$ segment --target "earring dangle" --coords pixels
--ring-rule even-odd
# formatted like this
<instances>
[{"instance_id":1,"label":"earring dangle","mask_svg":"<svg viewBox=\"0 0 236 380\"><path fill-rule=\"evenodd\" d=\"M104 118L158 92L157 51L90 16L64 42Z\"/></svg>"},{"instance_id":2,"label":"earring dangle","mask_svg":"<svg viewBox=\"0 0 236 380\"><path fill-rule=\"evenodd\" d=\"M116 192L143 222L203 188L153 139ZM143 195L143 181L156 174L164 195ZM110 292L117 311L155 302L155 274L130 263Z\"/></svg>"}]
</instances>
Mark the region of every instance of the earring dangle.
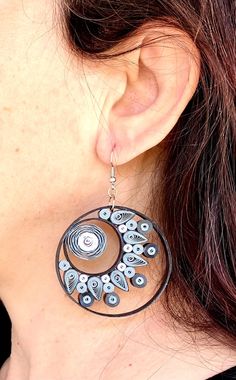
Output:
<instances>
[{"instance_id":1,"label":"earring dangle","mask_svg":"<svg viewBox=\"0 0 236 380\"><path fill-rule=\"evenodd\" d=\"M168 285L172 270L172 255L167 240L158 225L145 215L131 208L116 205L116 172L113 160L113 150L111 156L110 186L108 192L109 200L108 205L96 208L82 215L69 226L61 238L57 248L55 262L57 275L60 283L66 294L78 305L91 312L102 316L119 317L131 315L144 309L160 297Z\"/></svg>"}]
</instances>

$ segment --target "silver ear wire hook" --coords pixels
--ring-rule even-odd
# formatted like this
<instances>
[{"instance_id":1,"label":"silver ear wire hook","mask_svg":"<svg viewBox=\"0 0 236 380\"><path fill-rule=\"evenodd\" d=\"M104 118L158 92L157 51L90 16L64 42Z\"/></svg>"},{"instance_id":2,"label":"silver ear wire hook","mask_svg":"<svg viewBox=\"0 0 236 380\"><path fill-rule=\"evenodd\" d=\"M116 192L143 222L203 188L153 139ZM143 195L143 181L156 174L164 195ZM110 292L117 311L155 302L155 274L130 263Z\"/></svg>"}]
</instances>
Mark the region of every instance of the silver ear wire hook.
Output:
<instances>
[{"instance_id":1,"label":"silver ear wire hook","mask_svg":"<svg viewBox=\"0 0 236 380\"><path fill-rule=\"evenodd\" d=\"M111 205L111 209L113 212L115 207L116 193L117 193L116 186L116 172L113 159L114 155L114 152L112 148L112 150L110 160L111 167L110 178L110 186L108 190L109 202L110 207Z\"/></svg>"}]
</instances>

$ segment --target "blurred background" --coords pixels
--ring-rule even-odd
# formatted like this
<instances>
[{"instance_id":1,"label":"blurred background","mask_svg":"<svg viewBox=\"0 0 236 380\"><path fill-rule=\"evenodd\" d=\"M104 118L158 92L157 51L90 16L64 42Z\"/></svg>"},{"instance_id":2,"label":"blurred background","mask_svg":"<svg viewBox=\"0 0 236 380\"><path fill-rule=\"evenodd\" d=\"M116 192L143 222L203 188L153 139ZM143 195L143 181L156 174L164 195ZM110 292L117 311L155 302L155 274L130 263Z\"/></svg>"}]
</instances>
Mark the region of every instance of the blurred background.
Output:
<instances>
[{"instance_id":1,"label":"blurred background","mask_svg":"<svg viewBox=\"0 0 236 380\"><path fill-rule=\"evenodd\" d=\"M11 348L11 322L8 314L2 302L0 300L0 367L1 367L6 359L10 356Z\"/></svg>"}]
</instances>

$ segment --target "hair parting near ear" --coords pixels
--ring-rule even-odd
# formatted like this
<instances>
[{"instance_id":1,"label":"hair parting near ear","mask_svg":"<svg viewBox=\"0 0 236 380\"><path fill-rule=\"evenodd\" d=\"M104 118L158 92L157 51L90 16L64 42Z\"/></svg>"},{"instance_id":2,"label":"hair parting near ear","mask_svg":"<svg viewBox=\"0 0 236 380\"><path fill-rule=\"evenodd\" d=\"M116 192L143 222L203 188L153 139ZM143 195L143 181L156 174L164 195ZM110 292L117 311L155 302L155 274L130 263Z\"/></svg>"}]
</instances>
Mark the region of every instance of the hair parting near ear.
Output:
<instances>
[{"instance_id":1,"label":"hair parting near ear","mask_svg":"<svg viewBox=\"0 0 236 380\"><path fill-rule=\"evenodd\" d=\"M67 40L74 51L90 60L94 59L103 60L124 54L130 50L119 52L118 47L124 47L131 37L139 32L140 28L155 22L161 25L171 26L186 32L195 43L201 55L201 70L198 88L172 131L162 144L165 148L164 175L162 186L162 197L161 224L171 246L174 262L173 274L163 302L170 315L185 328L203 331L234 347L236 338L236 257L235 252L236 240L235 169L235 142L234 77L234 48L230 38L234 33L233 2L217 0L200 1L190 0L150 0L147 8L147 2L143 0L130 1L124 0L65 0L63 4L63 18ZM157 196L155 173L153 173L152 214L154 220L159 210L155 200Z\"/></svg>"}]
</instances>

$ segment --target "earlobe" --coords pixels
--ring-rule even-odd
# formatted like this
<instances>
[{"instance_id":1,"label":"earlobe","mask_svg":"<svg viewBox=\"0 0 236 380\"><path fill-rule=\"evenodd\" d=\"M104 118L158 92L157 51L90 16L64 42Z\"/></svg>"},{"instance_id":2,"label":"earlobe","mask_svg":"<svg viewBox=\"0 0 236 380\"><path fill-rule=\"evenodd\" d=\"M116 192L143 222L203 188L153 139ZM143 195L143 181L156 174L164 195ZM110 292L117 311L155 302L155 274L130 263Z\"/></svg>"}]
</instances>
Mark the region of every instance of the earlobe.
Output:
<instances>
[{"instance_id":1,"label":"earlobe","mask_svg":"<svg viewBox=\"0 0 236 380\"><path fill-rule=\"evenodd\" d=\"M199 78L199 54L193 42L184 34L175 30L168 28L166 38L163 38L163 29L159 32L162 37L151 44L149 42L153 35L144 36L142 46L139 50L139 55L136 50L134 54L136 62L132 58L132 65L125 67L126 73L126 82L123 93L119 98L115 100L108 112L108 131L100 130L98 135L97 146L97 153L104 162L108 163L111 151L115 146L117 164L124 164L162 141L175 125L178 119L196 90ZM158 32L154 30L156 38Z\"/></svg>"}]
</instances>

